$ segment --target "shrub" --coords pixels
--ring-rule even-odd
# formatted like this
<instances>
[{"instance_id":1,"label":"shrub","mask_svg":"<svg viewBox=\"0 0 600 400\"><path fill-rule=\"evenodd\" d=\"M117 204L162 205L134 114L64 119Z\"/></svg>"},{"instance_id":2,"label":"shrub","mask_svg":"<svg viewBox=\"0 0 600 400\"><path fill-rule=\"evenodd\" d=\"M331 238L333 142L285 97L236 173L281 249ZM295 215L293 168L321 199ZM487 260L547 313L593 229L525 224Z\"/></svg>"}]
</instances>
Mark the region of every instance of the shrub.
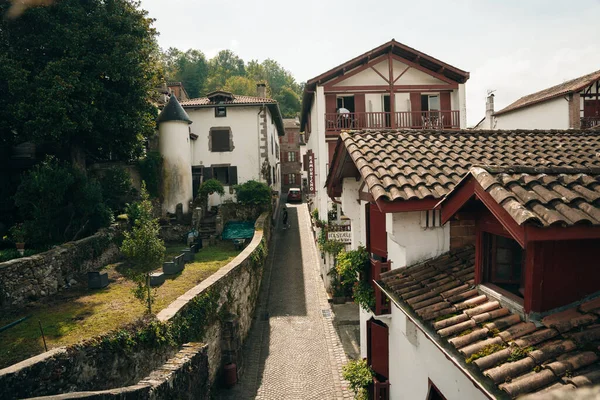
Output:
<instances>
[{"instance_id":1,"label":"shrub","mask_svg":"<svg viewBox=\"0 0 600 400\"><path fill-rule=\"evenodd\" d=\"M99 228L108 225L111 221L111 214L109 208L103 202L101 185L95 180L88 178L83 172L53 158L49 157L43 162L35 166L24 175L15 195L15 203L23 220L23 224L28 242L37 245L49 244L75 240L94 232Z\"/></svg>"},{"instance_id":2,"label":"shrub","mask_svg":"<svg viewBox=\"0 0 600 400\"><path fill-rule=\"evenodd\" d=\"M163 159L158 151L151 152L148 152L145 158L141 159L138 163L141 179L146 182L146 189L151 197L159 197L160 193L160 178Z\"/></svg>"},{"instance_id":3,"label":"shrub","mask_svg":"<svg viewBox=\"0 0 600 400\"><path fill-rule=\"evenodd\" d=\"M199 197L208 197L209 194L216 193L222 196L225 194L224 188L221 182L216 179L208 179L202 183L199 189Z\"/></svg>"},{"instance_id":4,"label":"shrub","mask_svg":"<svg viewBox=\"0 0 600 400\"><path fill-rule=\"evenodd\" d=\"M315 208L311 213L311 214L313 221L318 221L319 219L319 212L318 208Z\"/></svg>"},{"instance_id":5,"label":"shrub","mask_svg":"<svg viewBox=\"0 0 600 400\"><path fill-rule=\"evenodd\" d=\"M373 380L374 373L370 366L367 364L367 360L351 360L343 366L342 370L343 378L349 383L351 388L355 394L355 399L359 399L364 400L368 399L368 394L366 390Z\"/></svg>"},{"instance_id":6,"label":"shrub","mask_svg":"<svg viewBox=\"0 0 600 400\"><path fill-rule=\"evenodd\" d=\"M124 168L116 166L105 171L103 176L100 179L100 183L102 188L102 192L105 203L115 214L120 214L124 209L128 201L132 201L135 193L135 189L133 189L130 175Z\"/></svg>"},{"instance_id":7,"label":"shrub","mask_svg":"<svg viewBox=\"0 0 600 400\"><path fill-rule=\"evenodd\" d=\"M353 288L353 296L354 302L364 309L366 311L372 311L375 307L375 295L373 287L365 280L360 280L355 282Z\"/></svg>"},{"instance_id":8,"label":"shrub","mask_svg":"<svg viewBox=\"0 0 600 400\"><path fill-rule=\"evenodd\" d=\"M338 254L337 261L338 259L337 270L343 282L356 281L360 272L365 273L368 271L369 263L369 254L363 246L359 246L357 250L343 251Z\"/></svg>"},{"instance_id":9,"label":"shrub","mask_svg":"<svg viewBox=\"0 0 600 400\"><path fill-rule=\"evenodd\" d=\"M235 187L237 202L244 205L269 205L271 202L271 188L264 183L252 180L250 180L240 185L236 185Z\"/></svg>"}]
</instances>

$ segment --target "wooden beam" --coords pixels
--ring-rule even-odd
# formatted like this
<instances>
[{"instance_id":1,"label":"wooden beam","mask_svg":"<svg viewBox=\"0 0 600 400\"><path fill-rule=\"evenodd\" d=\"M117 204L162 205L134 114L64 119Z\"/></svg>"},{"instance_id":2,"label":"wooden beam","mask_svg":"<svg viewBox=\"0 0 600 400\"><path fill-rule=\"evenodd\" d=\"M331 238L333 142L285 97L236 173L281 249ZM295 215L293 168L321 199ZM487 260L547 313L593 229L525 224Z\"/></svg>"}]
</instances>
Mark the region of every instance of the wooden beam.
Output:
<instances>
[{"instance_id":1,"label":"wooden beam","mask_svg":"<svg viewBox=\"0 0 600 400\"><path fill-rule=\"evenodd\" d=\"M446 198L440 202L441 216L441 220L442 224L447 223L469 200L475 196L474 189L475 184L472 178L464 182L460 182Z\"/></svg>"},{"instance_id":2,"label":"wooden beam","mask_svg":"<svg viewBox=\"0 0 600 400\"><path fill-rule=\"evenodd\" d=\"M351 71L347 73L335 78L327 83L325 86L325 90L326 90L336 84L369 68L371 65L379 63L385 55L381 55L371 60L367 60L365 64L357 67Z\"/></svg>"},{"instance_id":3,"label":"wooden beam","mask_svg":"<svg viewBox=\"0 0 600 400\"><path fill-rule=\"evenodd\" d=\"M372 203L374 203L374 200L372 195L361 190L360 192L359 190L359 198L360 200Z\"/></svg>"},{"instance_id":4,"label":"wooden beam","mask_svg":"<svg viewBox=\"0 0 600 400\"><path fill-rule=\"evenodd\" d=\"M389 80L388 79L389 85L389 95L390 99L389 100L390 108L389 112L391 113L389 119L390 117L390 125L393 130L396 126L395 101L394 87L393 78L393 62L392 53L391 50L388 54Z\"/></svg>"},{"instance_id":5,"label":"wooden beam","mask_svg":"<svg viewBox=\"0 0 600 400\"><path fill-rule=\"evenodd\" d=\"M430 91L452 91L458 88L458 84L438 85L428 85L425 84L421 85L393 85L393 92ZM375 91L379 92L382 91L389 91L390 87L387 85L364 85L362 86L347 86L325 87L325 94L342 93L353 91L353 92L358 91L367 93Z\"/></svg>"},{"instance_id":6,"label":"wooden beam","mask_svg":"<svg viewBox=\"0 0 600 400\"><path fill-rule=\"evenodd\" d=\"M445 76L434 71L428 69L418 64L418 56L415 62L408 60L396 55L393 55L394 58L399 61L421 71L439 79L447 83L451 84L456 82L449 78Z\"/></svg>"},{"instance_id":7,"label":"wooden beam","mask_svg":"<svg viewBox=\"0 0 600 400\"><path fill-rule=\"evenodd\" d=\"M408 212L413 211L420 211L433 210L439 201L438 199L429 198L420 200L415 199L413 200L403 200L389 201L379 198L376 202L377 206L382 213Z\"/></svg>"},{"instance_id":8,"label":"wooden beam","mask_svg":"<svg viewBox=\"0 0 600 400\"><path fill-rule=\"evenodd\" d=\"M408 66L398 75L399 76L395 78L393 82L395 85L396 81L397 81L412 67Z\"/></svg>"},{"instance_id":9,"label":"wooden beam","mask_svg":"<svg viewBox=\"0 0 600 400\"><path fill-rule=\"evenodd\" d=\"M389 83L388 79L385 78L383 74L382 74L371 65L370 68L378 74L384 81Z\"/></svg>"}]
</instances>

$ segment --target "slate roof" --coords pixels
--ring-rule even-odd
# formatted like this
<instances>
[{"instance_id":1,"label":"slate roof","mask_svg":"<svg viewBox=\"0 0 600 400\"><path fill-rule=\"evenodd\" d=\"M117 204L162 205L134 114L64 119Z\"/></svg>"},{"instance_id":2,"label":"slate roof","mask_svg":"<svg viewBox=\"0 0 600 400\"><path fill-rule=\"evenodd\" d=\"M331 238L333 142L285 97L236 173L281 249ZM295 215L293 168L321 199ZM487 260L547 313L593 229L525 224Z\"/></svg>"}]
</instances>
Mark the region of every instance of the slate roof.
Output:
<instances>
[{"instance_id":1,"label":"slate roof","mask_svg":"<svg viewBox=\"0 0 600 400\"><path fill-rule=\"evenodd\" d=\"M512 398L528 393L535 393L562 388L577 388L600 383L600 297L563 312L552 314L542 319L538 326L532 322L525 322L495 301L478 292L474 285L474 247L468 247L451 251L437 258L408 268L394 269L381 275L380 283L399 305L408 312L415 314L420 321L432 330L436 340L450 344L454 352L465 361L465 366L476 380L491 384Z\"/></svg>"},{"instance_id":2,"label":"slate roof","mask_svg":"<svg viewBox=\"0 0 600 400\"><path fill-rule=\"evenodd\" d=\"M448 131L404 130L400 131L362 131L342 132L340 138L375 200L382 198L390 201L405 200L439 199L449 193L473 165L557 167L567 166L579 168L600 167L600 132L579 131ZM328 179L333 179L330 172Z\"/></svg>"},{"instance_id":3,"label":"slate roof","mask_svg":"<svg viewBox=\"0 0 600 400\"><path fill-rule=\"evenodd\" d=\"M588 74L562 83L543 90L523 97L499 111L494 113L496 116L538 103L570 93L579 91L585 88L594 82L600 79L600 70Z\"/></svg>"},{"instance_id":4,"label":"slate roof","mask_svg":"<svg viewBox=\"0 0 600 400\"><path fill-rule=\"evenodd\" d=\"M197 98L186 101L180 104L184 107L211 106L219 104L228 105L242 105L246 104L250 105L265 104L269 103L274 104L278 103L275 100L268 98L255 97L251 96L233 95L233 100L219 103L211 102L208 97Z\"/></svg>"},{"instance_id":5,"label":"slate roof","mask_svg":"<svg viewBox=\"0 0 600 400\"><path fill-rule=\"evenodd\" d=\"M472 167L467 176L472 176L511 216L520 225L528 222L539 226L546 227L553 225L570 226L577 224L600 225L600 168L564 168L556 167L552 168L512 167Z\"/></svg>"},{"instance_id":6,"label":"slate roof","mask_svg":"<svg viewBox=\"0 0 600 400\"><path fill-rule=\"evenodd\" d=\"M162 110L159 115L157 119L157 123L172 121L183 121L191 124L192 122L185 110L181 106L175 95L171 95L168 102Z\"/></svg>"}]
</instances>

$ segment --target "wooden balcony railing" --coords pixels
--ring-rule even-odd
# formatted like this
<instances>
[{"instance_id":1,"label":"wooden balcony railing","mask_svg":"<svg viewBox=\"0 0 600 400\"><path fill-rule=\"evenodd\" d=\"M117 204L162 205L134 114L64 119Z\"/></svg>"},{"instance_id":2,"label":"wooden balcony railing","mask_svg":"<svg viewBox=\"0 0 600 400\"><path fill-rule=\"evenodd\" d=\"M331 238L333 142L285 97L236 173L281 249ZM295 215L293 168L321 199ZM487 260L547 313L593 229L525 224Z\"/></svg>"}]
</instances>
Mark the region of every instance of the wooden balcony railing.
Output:
<instances>
[{"instance_id":1,"label":"wooden balcony railing","mask_svg":"<svg viewBox=\"0 0 600 400\"><path fill-rule=\"evenodd\" d=\"M457 110L444 110L440 111L398 112L393 113L389 112L340 113L325 113L325 123L326 131L331 132L337 132L343 130L368 129L389 129L393 128L406 129L460 129L460 112Z\"/></svg>"},{"instance_id":2,"label":"wooden balcony railing","mask_svg":"<svg viewBox=\"0 0 600 400\"><path fill-rule=\"evenodd\" d=\"M390 385L388 380L383 381L379 381L375 376L373 379L373 385L372 400L389 400L389 387Z\"/></svg>"},{"instance_id":3,"label":"wooden balcony railing","mask_svg":"<svg viewBox=\"0 0 600 400\"><path fill-rule=\"evenodd\" d=\"M374 290L375 294L375 308L373 311L375 315L380 315L389 314L391 311L389 299L388 299L374 282L380 279L380 275L385 272L389 271L391 268L391 261L384 262L371 259L371 276L370 282Z\"/></svg>"},{"instance_id":4,"label":"wooden balcony railing","mask_svg":"<svg viewBox=\"0 0 600 400\"><path fill-rule=\"evenodd\" d=\"M600 125L600 116L594 116L592 117L582 117L581 120L581 129L588 129Z\"/></svg>"}]
</instances>

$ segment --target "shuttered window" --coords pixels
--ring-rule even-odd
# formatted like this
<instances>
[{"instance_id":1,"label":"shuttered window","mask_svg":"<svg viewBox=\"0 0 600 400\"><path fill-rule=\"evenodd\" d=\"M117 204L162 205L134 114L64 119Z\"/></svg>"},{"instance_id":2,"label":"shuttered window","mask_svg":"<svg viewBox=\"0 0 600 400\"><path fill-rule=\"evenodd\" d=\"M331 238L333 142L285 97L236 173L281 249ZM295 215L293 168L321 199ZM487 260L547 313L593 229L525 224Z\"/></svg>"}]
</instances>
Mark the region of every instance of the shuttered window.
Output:
<instances>
[{"instance_id":1,"label":"shuttered window","mask_svg":"<svg viewBox=\"0 0 600 400\"><path fill-rule=\"evenodd\" d=\"M205 181L209 179L216 179L224 185L237 185L238 181L238 175L236 166L217 166L205 167L203 170L203 180Z\"/></svg>"},{"instance_id":2,"label":"shuttered window","mask_svg":"<svg viewBox=\"0 0 600 400\"><path fill-rule=\"evenodd\" d=\"M222 127L218 128L210 128L209 147L210 152L227 152L233 150L233 143L231 129L228 127Z\"/></svg>"}]
</instances>

